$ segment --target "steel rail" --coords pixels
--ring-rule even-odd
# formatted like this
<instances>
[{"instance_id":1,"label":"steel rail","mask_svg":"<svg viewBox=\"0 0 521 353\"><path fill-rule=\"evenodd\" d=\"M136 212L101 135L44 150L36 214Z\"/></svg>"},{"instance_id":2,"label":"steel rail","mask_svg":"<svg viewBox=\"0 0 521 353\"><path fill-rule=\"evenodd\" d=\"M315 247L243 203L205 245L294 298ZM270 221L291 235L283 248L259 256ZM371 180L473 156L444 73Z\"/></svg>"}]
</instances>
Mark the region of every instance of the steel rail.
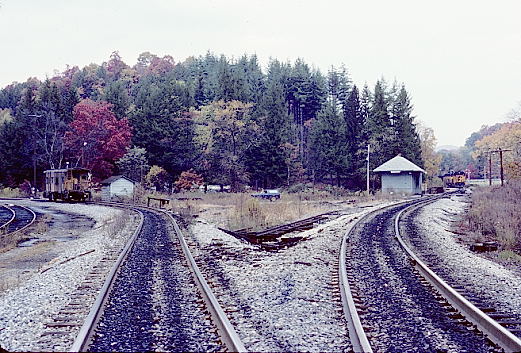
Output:
<instances>
[{"instance_id":1,"label":"steel rail","mask_svg":"<svg viewBox=\"0 0 521 353\"><path fill-rule=\"evenodd\" d=\"M417 200L406 200L397 202L372 210L365 214L355 221L351 223L342 239L339 260L339 282L344 314L348 327L350 340L353 347L353 351L357 353L369 353L373 352L360 320L354 300L351 291L347 275L346 260L346 254L347 246L351 233L356 225L370 217L376 213L386 209L407 203L412 202L418 203Z\"/></svg>"},{"instance_id":2,"label":"steel rail","mask_svg":"<svg viewBox=\"0 0 521 353\"><path fill-rule=\"evenodd\" d=\"M349 229L342 239L339 263L339 282L344 314L348 325L348 330L350 339L354 352L359 353L372 353L372 349L369 342L362 325L353 299L348 281L346 265L346 260L347 240L351 231L357 223L366 217L352 223Z\"/></svg>"},{"instance_id":3,"label":"steel rail","mask_svg":"<svg viewBox=\"0 0 521 353\"><path fill-rule=\"evenodd\" d=\"M190 264L190 266L204 299L218 329L221 334L220 336L229 351L236 352L245 352L247 351L244 345L212 291L201 272L193 257L181 231L181 230L171 213L161 210L164 213L171 219L176 234L181 244L184 253Z\"/></svg>"},{"instance_id":4,"label":"steel rail","mask_svg":"<svg viewBox=\"0 0 521 353\"><path fill-rule=\"evenodd\" d=\"M119 270L120 266L128 255L143 227L144 217L143 213L136 209L140 217L140 220L138 226L117 259L107 277L99 293L74 342L70 349L71 352L79 352L86 351L91 340L95 329L102 315L105 304L108 298Z\"/></svg>"},{"instance_id":5,"label":"steel rail","mask_svg":"<svg viewBox=\"0 0 521 353\"><path fill-rule=\"evenodd\" d=\"M31 221L27 223L27 224L20 228L11 232L6 233L6 235L11 235L24 230L30 226L34 223L36 219L36 215L34 211L27 207L19 205L16 205L16 206L24 209L30 213L31 213L32 217ZM12 210L14 212L16 213L16 211ZM15 218L16 218L16 216L15 214ZM13 222L14 220L14 219L12 220Z\"/></svg>"},{"instance_id":6,"label":"steel rail","mask_svg":"<svg viewBox=\"0 0 521 353\"><path fill-rule=\"evenodd\" d=\"M9 205L5 205L1 207L3 207L5 208L12 213L12 215L10 219L2 225L0 225L0 230L5 229L3 230L7 230L7 229L10 223L15 219L16 215L15 211L8 206Z\"/></svg>"},{"instance_id":7,"label":"steel rail","mask_svg":"<svg viewBox=\"0 0 521 353\"><path fill-rule=\"evenodd\" d=\"M400 234L399 224L401 215L412 207L419 206L415 204L400 211L395 218L395 235L400 244L407 254L412 260L414 266L427 281L430 282L447 301L470 322L476 325L479 330L487 335L489 339L498 345L507 352L521 352L521 340L482 311L470 302L449 285L416 256L410 248L405 243ZM428 203L433 201L429 199Z\"/></svg>"},{"instance_id":8,"label":"steel rail","mask_svg":"<svg viewBox=\"0 0 521 353\"><path fill-rule=\"evenodd\" d=\"M115 207L127 208L131 207L139 212L141 216L140 224L133 236L132 241L132 246L142 228L144 216L138 209L140 208L162 213L166 215L172 223L177 237L180 243L184 254L188 261L189 267L199 288L203 298L208 308L222 340L228 351L239 352L248 352L226 315L198 267L185 240L180 228L171 213L164 210L146 206L138 206L126 205L110 202L97 202L97 204ZM107 299L114 280L117 270L124 259L122 252L106 281L82 328L70 350L74 352L84 351L87 347L96 324L101 317L102 312L102 308ZM128 244L124 251L129 252L130 247Z\"/></svg>"},{"instance_id":9,"label":"steel rail","mask_svg":"<svg viewBox=\"0 0 521 353\"><path fill-rule=\"evenodd\" d=\"M356 225L365 220L372 215L382 210L405 203L412 201L410 200L398 202L371 210L349 225L347 230L342 239L339 260L339 282L344 314L348 326L349 336L354 352L359 353L372 353L372 349L361 323L351 291L347 275L346 260L347 243L348 243L351 233Z\"/></svg>"}]
</instances>

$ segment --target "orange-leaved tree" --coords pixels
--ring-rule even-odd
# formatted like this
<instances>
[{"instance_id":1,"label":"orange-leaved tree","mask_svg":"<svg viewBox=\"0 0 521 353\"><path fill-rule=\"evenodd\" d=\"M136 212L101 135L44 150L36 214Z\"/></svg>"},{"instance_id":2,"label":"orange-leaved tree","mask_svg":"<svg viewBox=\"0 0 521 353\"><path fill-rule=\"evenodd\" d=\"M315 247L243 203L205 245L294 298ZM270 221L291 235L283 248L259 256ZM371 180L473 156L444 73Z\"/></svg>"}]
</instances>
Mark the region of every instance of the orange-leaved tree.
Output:
<instances>
[{"instance_id":1,"label":"orange-leaved tree","mask_svg":"<svg viewBox=\"0 0 521 353\"><path fill-rule=\"evenodd\" d=\"M505 175L507 179L521 178L521 167L520 163L521 157L521 122L517 121L503 124L500 129L476 142L476 150L473 157L484 156L487 158L490 151L509 150L503 154L503 163L505 170ZM493 168L497 170L499 162L499 157L496 152L496 155L492 157Z\"/></svg>"},{"instance_id":2,"label":"orange-leaved tree","mask_svg":"<svg viewBox=\"0 0 521 353\"><path fill-rule=\"evenodd\" d=\"M193 169L191 169L187 171L183 171L178 179L174 184L177 189L182 190L189 190L193 187L195 186L197 187L203 184L203 177L195 172Z\"/></svg>"}]
</instances>

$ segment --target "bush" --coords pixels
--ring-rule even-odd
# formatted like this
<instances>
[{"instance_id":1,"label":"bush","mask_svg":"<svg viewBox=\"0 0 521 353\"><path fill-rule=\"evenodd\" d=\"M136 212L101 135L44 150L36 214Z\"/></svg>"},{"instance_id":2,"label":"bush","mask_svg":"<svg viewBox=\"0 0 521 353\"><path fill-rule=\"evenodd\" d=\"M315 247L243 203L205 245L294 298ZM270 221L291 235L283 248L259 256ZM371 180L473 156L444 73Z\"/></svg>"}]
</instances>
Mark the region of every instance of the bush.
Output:
<instances>
[{"instance_id":1,"label":"bush","mask_svg":"<svg viewBox=\"0 0 521 353\"><path fill-rule=\"evenodd\" d=\"M293 185L292 185L287 188L287 192L290 193L296 193L303 192L307 191L308 187L306 184L298 183Z\"/></svg>"},{"instance_id":2,"label":"bush","mask_svg":"<svg viewBox=\"0 0 521 353\"><path fill-rule=\"evenodd\" d=\"M21 185L20 183L19 189L22 195L26 197L30 196L32 194L31 189L31 184L28 180L24 180L24 181Z\"/></svg>"},{"instance_id":3,"label":"bush","mask_svg":"<svg viewBox=\"0 0 521 353\"><path fill-rule=\"evenodd\" d=\"M0 197L5 198L15 198L23 196L19 188L12 188L6 187L0 189Z\"/></svg>"},{"instance_id":4,"label":"bush","mask_svg":"<svg viewBox=\"0 0 521 353\"><path fill-rule=\"evenodd\" d=\"M202 185L204 181L202 176L196 173L191 169L187 171L183 171L177 181L174 183L177 190L181 190L182 191L187 190L191 190L192 188L196 188L196 189L201 185Z\"/></svg>"},{"instance_id":5,"label":"bush","mask_svg":"<svg viewBox=\"0 0 521 353\"><path fill-rule=\"evenodd\" d=\"M521 199L521 181L512 181L503 187L484 187L476 189L473 193L471 206L466 216L466 220L469 224L470 230L480 233L485 238L499 242L503 249L512 249L516 248L521 249L521 209L519 206L519 199Z\"/></svg>"}]
</instances>

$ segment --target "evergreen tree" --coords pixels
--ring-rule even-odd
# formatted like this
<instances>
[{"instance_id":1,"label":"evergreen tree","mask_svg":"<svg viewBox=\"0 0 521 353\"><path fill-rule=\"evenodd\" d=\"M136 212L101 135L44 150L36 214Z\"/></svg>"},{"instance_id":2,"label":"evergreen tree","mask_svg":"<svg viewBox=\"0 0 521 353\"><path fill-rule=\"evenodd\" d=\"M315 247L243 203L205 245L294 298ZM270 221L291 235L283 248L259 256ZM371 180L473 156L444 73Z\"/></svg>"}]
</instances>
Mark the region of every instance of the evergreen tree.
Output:
<instances>
[{"instance_id":1,"label":"evergreen tree","mask_svg":"<svg viewBox=\"0 0 521 353\"><path fill-rule=\"evenodd\" d=\"M351 87L351 81L348 76L347 69L342 65L340 69L336 69L333 65L328 73L328 82L329 94L336 104L345 109L345 105L348 98Z\"/></svg>"},{"instance_id":2,"label":"evergreen tree","mask_svg":"<svg viewBox=\"0 0 521 353\"><path fill-rule=\"evenodd\" d=\"M127 116L127 114L130 104L128 93L126 87L122 81L116 81L109 84L105 89L104 100L112 104L113 108L112 109L118 119L120 119Z\"/></svg>"},{"instance_id":3,"label":"evergreen tree","mask_svg":"<svg viewBox=\"0 0 521 353\"><path fill-rule=\"evenodd\" d=\"M196 148L194 137L195 132L192 120L184 112L188 111L189 94L187 85L182 82L163 81L156 77L149 76L140 83L136 99L136 108L131 115L131 121L133 128L133 145L147 149L150 164L162 166L171 176L176 177L183 171L192 168L194 161L197 157Z\"/></svg>"},{"instance_id":4,"label":"evergreen tree","mask_svg":"<svg viewBox=\"0 0 521 353\"><path fill-rule=\"evenodd\" d=\"M217 75L217 90L216 97L218 100L222 100L226 102L234 99L236 95L236 85L230 65L228 61L224 55L222 55L219 61Z\"/></svg>"},{"instance_id":5,"label":"evergreen tree","mask_svg":"<svg viewBox=\"0 0 521 353\"><path fill-rule=\"evenodd\" d=\"M32 82L27 82L24 89L21 93L21 97L16 108L14 119L3 123L0 127L0 183L12 187L16 187L26 179L30 179L32 184L33 168L33 163L36 157L37 141L34 137L36 133L37 120L36 113L37 109L36 94L36 85Z\"/></svg>"},{"instance_id":6,"label":"evergreen tree","mask_svg":"<svg viewBox=\"0 0 521 353\"><path fill-rule=\"evenodd\" d=\"M307 151L308 123L311 119L315 118L318 112L321 108L327 94L326 81L322 75L316 70L312 71L306 63L302 59L298 59L291 69L289 77L286 80L286 98L288 105L288 109L295 123L294 127L296 139L295 144L298 145L300 158L302 163L307 163L305 152Z\"/></svg>"},{"instance_id":7,"label":"evergreen tree","mask_svg":"<svg viewBox=\"0 0 521 353\"><path fill-rule=\"evenodd\" d=\"M412 162L421 167L423 167L423 162L421 154L421 143L414 122L414 118L412 115L412 106L408 95L404 85L403 84L395 99L392 109L392 118L394 129L393 154L400 154Z\"/></svg>"},{"instance_id":8,"label":"evergreen tree","mask_svg":"<svg viewBox=\"0 0 521 353\"><path fill-rule=\"evenodd\" d=\"M247 152L248 168L251 178L252 184L265 188L279 186L286 177L285 156L283 145L287 140L288 136L289 121L284 98L284 87L281 78L284 70L278 61L272 61L269 66L266 85L266 90L260 105L261 117L256 120L260 128L258 137L255 142Z\"/></svg>"},{"instance_id":9,"label":"evergreen tree","mask_svg":"<svg viewBox=\"0 0 521 353\"><path fill-rule=\"evenodd\" d=\"M347 187L361 189L366 184L364 179L365 173L361 172L365 167L366 156L365 152L365 148L368 142L367 139L365 127L365 117L363 109L365 109L360 102L358 90L356 84L351 91L344 107L344 117L346 124L346 143L348 147L348 154L350 158L350 178ZM365 98L367 103L367 97Z\"/></svg>"},{"instance_id":10,"label":"evergreen tree","mask_svg":"<svg viewBox=\"0 0 521 353\"><path fill-rule=\"evenodd\" d=\"M372 155L371 160L371 169L394 157L393 153L394 153L392 146L395 139L395 135L394 128L391 121L389 113L389 103L385 89L386 83L380 79L376 84L372 101L367 120L367 127L369 142L371 146Z\"/></svg>"},{"instance_id":11,"label":"evergreen tree","mask_svg":"<svg viewBox=\"0 0 521 353\"><path fill-rule=\"evenodd\" d=\"M349 164L348 147L346 143L346 126L345 121L336 105L332 100L328 100L323 108L319 113L313 124L311 132L311 165L319 180L328 174L332 183L335 176L337 186L341 186L341 177L346 174Z\"/></svg>"}]
</instances>

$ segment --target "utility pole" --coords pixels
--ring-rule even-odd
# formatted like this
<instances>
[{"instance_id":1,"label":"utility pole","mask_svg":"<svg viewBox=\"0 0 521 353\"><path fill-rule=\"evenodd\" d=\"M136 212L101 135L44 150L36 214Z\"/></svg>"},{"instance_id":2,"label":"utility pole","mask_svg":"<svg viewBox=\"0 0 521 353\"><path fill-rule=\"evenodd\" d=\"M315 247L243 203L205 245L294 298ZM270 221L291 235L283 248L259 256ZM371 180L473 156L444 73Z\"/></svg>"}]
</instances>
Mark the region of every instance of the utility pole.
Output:
<instances>
[{"instance_id":1,"label":"utility pole","mask_svg":"<svg viewBox=\"0 0 521 353\"><path fill-rule=\"evenodd\" d=\"M489 185L492 185L491 167L492 163L491 158L492 160L492 154L495 153L499 153L500 159L500 170L501 186L504 186L504 179L503 158L503 152L513 151L510 149L504 149L498 148L497 150L493 150L488 152L489 154Z\"/></svg>"},{"instance_id":2,"label":"utility pole","mask_svg":"<svg viewBox=\"0 0 521 353\"><path fill-rule=\"evenodd\" d=\"M370 190L369 182L370 168L370 144L368 144L367 151L367 170L366 185L367 195L369 198Z\"/></svg>"},{"instance_id":3,"label":"utility pole","mask_svg":"<svg viewBox=\"0 0 521 353\"><path fill-rule=\"evenodd\" d=\"M504 180L503 163L503 151L500 147L499 149L500 161L500 170L501 186L505 185L504 184Z\"/></svg>"},{"instance_id":4,"label":"utility pole","mask_svg":"<svg viewBox=\"0 0 521 353\"><path fill-rule=\"evenodd\" d=\"M32 187L34 190L34 195L32 196L36 197L37 190L36 185L36 144L37 142L36 137L36 133L33 129L34 133L34 136L32 136L33 146L33 157L32 155L33 161L33 183ZM29 114L28 117L35 118L41 118L42 116L43 115L35 114ZM33 128L34 130L37 125L35 119L33 122Z\"/></svg>"},{"instance_id":5,"label":"utility pole","mask_svg":"<svg viewBox=\"0 0 521 353\"><path fill-rule=\"evenodd\" d=\"M489 186L493 185L492 184L492 176L491 172L492 168L491 165L492 167L491 159L492 155L492 151L490 151L489 154Z\"/></svg>"}]
</instances>

